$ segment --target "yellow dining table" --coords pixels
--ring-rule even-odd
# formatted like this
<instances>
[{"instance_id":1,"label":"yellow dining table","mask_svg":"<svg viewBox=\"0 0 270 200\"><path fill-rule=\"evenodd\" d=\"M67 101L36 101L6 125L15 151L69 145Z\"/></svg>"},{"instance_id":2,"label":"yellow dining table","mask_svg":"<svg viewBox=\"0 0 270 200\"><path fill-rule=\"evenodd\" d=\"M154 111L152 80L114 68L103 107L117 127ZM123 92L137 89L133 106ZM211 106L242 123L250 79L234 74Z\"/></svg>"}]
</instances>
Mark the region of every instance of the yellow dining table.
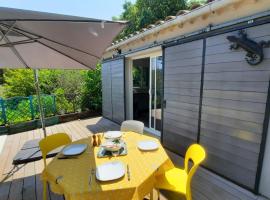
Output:
<instances>
[{"instance_id":1,"label":"yellow dining table","mask_svg":"<svg viewBox=\"0 0 270 200\"><path fill-rule=\"evenodd\" d=\"M48 164L46 170L43 171L42 178L48 181L53 192L64 195L66 200L141 200L148 194L152 192L155 180L155 175L173 167L173 165L158 139L144 135L132 132L125 132L122 137L127 146L127 155L114 157L98 158L97 155L99 147L92 148L91 138L87 138L72 142L75 144L87 144L87 150L82 154L73 159L58 159L57 156ZM128 181L127 169L124 177L117 180L111 181L98 181L94 174L91 184L89 184L92 169L96 169L97 166L112 161L120 161L124 164L126 169L128 164L130 173L130 178ZM142 151L137 148L137 142L148 140L159 142L159 148L154 151Z\"/></svg>"}]
</instances>

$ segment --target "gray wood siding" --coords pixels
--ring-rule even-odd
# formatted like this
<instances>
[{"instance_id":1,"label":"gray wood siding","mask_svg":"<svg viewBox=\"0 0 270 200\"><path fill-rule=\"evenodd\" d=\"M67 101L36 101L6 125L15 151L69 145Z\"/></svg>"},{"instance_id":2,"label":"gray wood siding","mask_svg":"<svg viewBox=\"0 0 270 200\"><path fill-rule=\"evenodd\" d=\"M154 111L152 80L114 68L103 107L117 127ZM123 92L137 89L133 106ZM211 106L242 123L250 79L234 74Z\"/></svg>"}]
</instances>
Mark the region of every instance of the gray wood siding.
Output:
<instances>
[{"instance_id":1,"label":"gray wood siding","mask_svg":"<svg viewBox=\"0 0 270 200\"><path fill-rule=\"evenodd\" d=\"M119 59L111 62L112 83L112 103L113 117L113 121L117 122L118 123L122 123L125 119L125 112L124 105L125 107L124 98L124 61L123 59Z\"/></svg>"},{"instance_id":2,"label":"gray wood siding","mask_svg":"<svg viewBox=\"0 0 270 200\"><path fill-rule=\"evenodd\" d=\"M183 155L189 145L196 142L197 138L198 124L199 110L200 88L201 76L202 62L203 40L193 42L171 47L165 49L164 65L164 98L166 101L166 108L164 109L163 130L163 143L168 148Z\"/></svg>"},{"instance_id":3,"label":"gray wood siding","mask_svg":"<svg viewBox=\"0 0 270 200\"><path fill-rule=\"evenodd\" d=\"M205 166L249 188L254 189L262 131L267 96L270 66L270 48L264 49L265 59L259 66L250 66L244 59L246 52L241 49L235 50L229 50L230 43L225 39L229 35L236 35L237 31L212 37L206 39L206 47L205 68L203 93L201 123L201 133L200 142L206 149L208 155ZM270 25L268 24L256 27L248 28L247 33L249 37L257 41L266 40L270 40Z\"/></svg>"},{"instance_id":4,"label":"gray wood siding","mask_svg":"<svg viewBox=\"0 0 270 200\"><path fill-rule=\"evenodd\" d=\"M125 120L125 112L124 105L125 107L124 98L124 59L116 59L118 60L114 60L106 62L102 64L102 104L103 116L112 120L118 123L120 123Z\"/></svg>"},{"instance_id":5,"label":"gray wood siding","mask_svg":"<svg viewBox=\"0 0 270 200\"><path fill-rule=\"evenodd\" d=\"M103 116L109 119L112 119L112 99L111 76L111 70L110 63L108 62L102 64L102 112Z\"/></svg>"}]
</instances>

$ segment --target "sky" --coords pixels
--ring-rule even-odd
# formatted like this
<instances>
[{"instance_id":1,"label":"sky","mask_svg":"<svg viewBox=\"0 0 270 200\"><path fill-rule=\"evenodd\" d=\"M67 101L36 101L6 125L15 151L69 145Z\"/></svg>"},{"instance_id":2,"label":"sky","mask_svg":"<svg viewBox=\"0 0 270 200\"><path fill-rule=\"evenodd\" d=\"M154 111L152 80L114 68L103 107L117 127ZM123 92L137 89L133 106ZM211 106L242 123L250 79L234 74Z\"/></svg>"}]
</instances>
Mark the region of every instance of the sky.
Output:
<instances>
[{"instance_id":1,"label":"sky","mask_svg":"<svg viewBox=\"0 0 270 200\"><path fill-rule=\"evenodd\" d=\"M30 10L48 12L62 14L78 16L85 17L101 19L111 20L113 16L119 16L123 10L122 6L126 0L0 0L0 7L6 7L23 9ZM133 3L137 0L128 0Z\"/></svg>"}]
</instances>

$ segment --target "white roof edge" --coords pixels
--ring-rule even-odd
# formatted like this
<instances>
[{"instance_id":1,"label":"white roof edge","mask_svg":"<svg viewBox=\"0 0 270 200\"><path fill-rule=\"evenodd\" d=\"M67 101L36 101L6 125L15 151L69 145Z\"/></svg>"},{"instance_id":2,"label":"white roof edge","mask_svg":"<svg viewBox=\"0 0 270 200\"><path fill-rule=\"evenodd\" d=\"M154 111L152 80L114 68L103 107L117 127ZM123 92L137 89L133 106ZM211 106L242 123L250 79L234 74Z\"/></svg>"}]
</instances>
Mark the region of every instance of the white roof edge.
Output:
<instances>
[{"instance_id":1,"label":"white roof edge","mask_svg":"<svg viewBox=\"0 0 270 200\"><path fill-rule=\"evenodd\" d=\"M213 11L236 3L241 1L243 0L216 0L214 1L209 3L196 9L192 10L188 13L178 16L174 19L168 21L164 23L153 28L147 30L137 35L131 37L107 48L106 51L109 51L117 48L125 44L136 40L144 37L148 35L152 34L161 30L177 24L179 24L189 20L203 15Z\"/></svg>"}]
</instances>

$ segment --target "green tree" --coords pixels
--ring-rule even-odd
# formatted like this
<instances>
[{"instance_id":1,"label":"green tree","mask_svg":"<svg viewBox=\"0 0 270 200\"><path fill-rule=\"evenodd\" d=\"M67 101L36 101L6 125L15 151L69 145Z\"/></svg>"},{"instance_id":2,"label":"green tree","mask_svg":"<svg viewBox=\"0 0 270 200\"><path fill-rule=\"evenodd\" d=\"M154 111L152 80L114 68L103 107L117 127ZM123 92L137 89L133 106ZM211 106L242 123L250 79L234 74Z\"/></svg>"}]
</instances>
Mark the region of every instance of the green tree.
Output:
<instances>
[{"instance_id":1,"label":"green tree","mask_svg":"<svg viewBox=\"0 0 270 200\"><path fill-rule=\"evenodd\" d=\"M176 13L180 10L186 9L186 4L185 0L137 0L136 5L138 9L139 23L139 28L144 27L150 24L154 23L159 20L164 20L167 16L172 15L176 15Z\"/></svg>"},{"instance_id":2,"label":"green tree","mask_svg":"<svg viewBox=\"0 0 270 200\"><path fill-rule=\"evenodd\" d=\"M97 66L95 70L91 70L87 71L86 76L85 74L85 79L82 92L82 107L84 110L87 109L93 110L100 111L102 106L102 92L101 87L102 89L101 76L101 64L97 64Z\"/></svg>"},{"instance_id":3,"label":"green tree","mask_svg":"<svg viewBox=\"0 0 270 200\"><path fill-rule=\"evenodd\" d=\"M190 10L198 7L205 4L206 3L212 1L210 0L188 0L187 3L188 10L189 8Z\"/></svg>"},{"instance_id":4,"label":"green tree","mask_svg":"<svg viewBox=\"0 0 270 200\"><path fill-rule=\"evenodd\" d=\"M123 12L119 17L113 17L114 20L125 20L129 21L129 25L128 26L117 38L117 39L122 38L133 32L138 31L142 28L159 20L164 20L167 16L172 15L176 15L176 13L180 10L188 9L187 8L186 1L184 0L137 0L135 4L133 4L130 2L126 1L123 6L124 11Z\"/></svg>"},{"instance_id":5,"label":"green tree","mask_svg":"<svg viewBox=\"0 0 270 200\"><path fill-rule=\"evenodd\" d=\"M44 94L52 94L56 95L56 103L57 109L59 113L68 112L74 112L81 109L82 93L83 85L85 85L84 81L88 81L85 78L87 71L85 70L39 70L39 79L41 91ZM28 96L36 94L36 90L34 84L34 79L33 70L27 69L17 69L15 70L6 70L4 75L5 83L3 87L3 93L6 98L18 96ZM85 94L87 92L84 90Z\"/></svg>"},{"instance_id":6,"label":"green tree","mask_svg":"<svg viewBox=\"0 0 270 200\"><path fill-rule=\"evenodd\" d=\"M60 98L65 98L72 106L72 110L69 109L71 108L67 108L67 112L71 112L71 111L75 112L82 108L80 107L82 96L82 87L84 83L84 77L87 71L83 70L67 70L63 71L63 69L56 79L57 87L56 89L59 90L60 87L63 91L64 95Z\"/></svg>"},{"instance_id":7,"label":"green tree","mask_svg":"<svg viewBox=\"0 0 270 200\"><path fill-rule=\"evenodd\" d=\"M34 81L33 71L29 69L18 69L16 70L6 70L4 74L4 81L5 79L4 88L4 96L6 97L23 96L27 96L35 94L35 90Z\"/></svg>"}]
</instances>

